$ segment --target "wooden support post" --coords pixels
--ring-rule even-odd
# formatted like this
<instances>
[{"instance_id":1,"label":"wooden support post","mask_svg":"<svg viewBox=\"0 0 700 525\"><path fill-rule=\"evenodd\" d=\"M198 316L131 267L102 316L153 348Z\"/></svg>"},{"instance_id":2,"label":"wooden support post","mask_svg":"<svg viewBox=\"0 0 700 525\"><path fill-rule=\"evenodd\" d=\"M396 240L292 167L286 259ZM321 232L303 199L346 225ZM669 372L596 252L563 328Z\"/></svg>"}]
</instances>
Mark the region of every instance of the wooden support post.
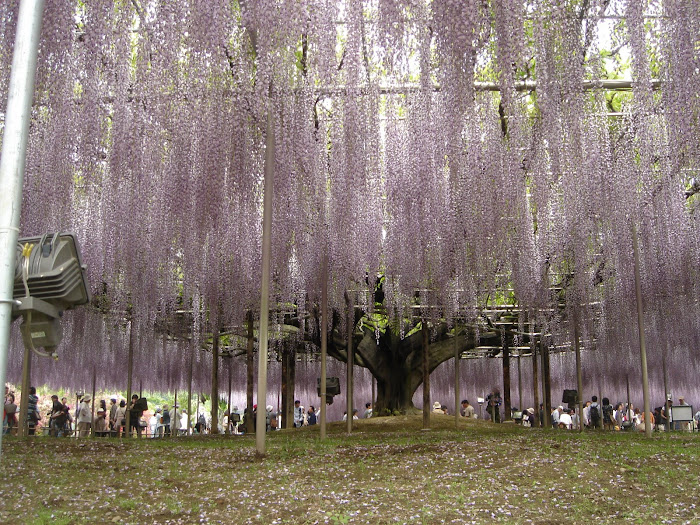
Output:
<instances>
[{"instance_id":1,"label":"wooden support post","mask_svg":"<svg viewBox=\"0 0 700 525\"><path fill-rule=\"evenodd\" d=\"M268 103L266 129L266 142L264 164L263 212L261 293L259 335L257 402L260 407L256 417L256 450L259 455L265 455L266 419L265 411L267 392L268 337L269 321L269 295L271 252L271 244L275 163L275 128L272 99ZM270 96L272 91L272 85L270 85Z\"/></svg>"},{"instance_id":2,"label":"wooden support post","mask_svg":"<svg viewBox=\"0 0 700 525\"><path fill-rule=\"evenodd\" d=\"M254 399L254 338L253 315L252 311L248 311L248 321L247 325L248 331L247 335L246 362L247 379L246 384L246 395L247 405L245 409L245 433L254 433L253 409Z\"/></svg>"},{"instance_id":3,"label":"wooden support post","mask_svg":"<svg viewBox=\"0 0 700 525\"><path fill-rule=\"evenodd\" d=\"M629 374L627 374L626 377L626 383L627 405L627 415L628 421L632 421L631 401L630 395L630 391Z\"/></svg>"},{"instance_id":4,"label":"wooden support post","mask_svg":"<svg viewBox=\"0 0 700 525\"><path fill-rule=\"evenodd\" d=\"M327 373L326 367L327 353L327 335L328 313L328 254L325 250L322 259L321 277L322 279L321 304L321 325L320 329L321 339L321 366L320 389L320 439L325 441L326 435L326 426L327 420L326 399L327 387L326 383ZM353 414L348 413L346 418L351 419Z\"/></svg>"},{"instance_id":5,"label":"wooden support post","mask_svg":"<svg viewBox=\"0 0 700 525\"><path fill-rule=\"evenodd\" d=\"M540 348L542 359L543 392L544 414L545 421L543 423L543 428L551 428L551 415L552 411L551 398L551 381L550 374L549 351L549 347L540 339Z\"/></svg>"},{"instance_id":6,"label":"wooden support post","mask_svg":"<svg viewBox=\"0 0 700 525\"><path fill-rule=\"evenodd\" d=\"M230 433L232 422L231 404L232 390L232 368L233 356L229 353L228 362L228 398L227 402L228 422L227 427L224 431L224 433Z\"/></svg>"},{"instance_id":7,"label":"wooden support post","mask_svg":"<svg viewBox=\"0 0 700 525\"><path fill-rule=\"evenodd\" d=\"M454 388L455 410L455 426L458 427L460 415L460 362L459 347L457 339L458 335L458 331L456 322L455 320L454 347ZM466 330L465 332L465 338L466 336Z\"/></svg>"},{"instance_id":8,"label":"wooden support post","mask_svg":"<svg viewBox=\"0 0 700 525\"><path fill-rule=\"evenodd\" d=\"M281 396L282 400L281 419L281 425L283 429L290 428L289 423L288 405L289 403L289 358L291 352L289 347L296 343L285 343L282 350L281 371Z\"/></svg>"},{"instance_id":9,"label":"wooden support post","mask_svg":"<svg viewBox=\"0 0 700 525\"><path fill-rule=\"evenodd\" d=\"M214 332L213 336L212 353L212 380L211 403L211 434L215 435L219 433L218 424L218 419L219 383L219 343L220 329L217 327Z\"/></svg>"},{"instance_id":10,"label":"wooden support post","mask_svg":"<svg viewBox=\"0 0 700 525\"><path fill-rule=\"evenodd\" d=\"M192 390L193 374L194 352L198 350L193 348L190 357L188 377L188 392L187 415L187 424L185 428L185 434L187 437L190 433L191 410Z\"/></svg>"},{"instance_id":11,"label":"wooden support post","mask_svg":"<svg viewBox=\"0 0 700 525\"><path fill-rule=\"evenodd\" d=\"M122 435L131 437L131 411L129 408L131 401L132 380L133 372L134 337L133 320L130 315L129 328L129 337L128 356L127 369L128 367L127 376L127 399L126 404L127 408L126 413L126 428L123 430Z\"/></svg>"},{"instance_id":12,"label":"wooden support post","mask_svg":"<svg viewBox=\"0 0 700 525\"><path fill-rule=\"evenodd\" d=\"M423 429L430 429L430 382L429 359L428 351L429 343L429 334L427 321L424 317L421 322L422 326L422 357L423 379Z\"/></svg>"},{"instance_id":13,"label":"wooden support post","mask_svg":"<svg viewBox=\"0 0 700 525\"><path fill-rule=\"evenodd\" d=\"M93 438L95 435L94 429L94 425L95 405L96 383L96 369L93 365L92 389L91 402L91 415L90 434Z\"/></svg>"},{"instance_id":14,"label":"wooden support post","mask_svg":"<svg viewBox=\"0 0 700 525\"><path fill-rule=\"evenodd\" d=\"M289 397L286 410L288 421L288 428L294 428L294 410L296 370L296 345L293 345L289 358L289 376L290 386Z\"/></svg>"},{"instance_id":15,"label":"wooden support post","mask_svg":"<svg viewBox=\"0 0 700 525\"><path fill-rule=\"evenodd\" d=\"M521 352L522 351L518 350L517 361L518 386L519 409L521 413L523 411L522 388L521 360Z\"/></svg>"},{"instance_id":16,"label":"wooden support post","mask_svg":"<svg viewBox=\"0 0 700 525\"><path fill-rule=\"evenodd\" d=\"M502 350L503 358L502 356L503 364L503 387L504 421L511 421L511 390L510 367L510 352L507 339L504 332L502 336L503 345ZM498 407L494 407L494 411L499 409Z\"/></svg>"},{"instance_id":17,"label":"wooden support post","mask_svg":"<svg viewBox=\"0 0 700 525\"><path fill-rule=\"evenodd\" d=\"M174 397L173 411L176 419L180 417L179 411L179 407L177 401L178 391L176 387ZM175 420L171 414L170 421L171 437L177 437L177 431L175 430L175 426L174 422Z\"/></svg>"},{"instance_id":18,"label":"wooden support post","mask_svg":"<svg viewBox=\"0 0 700 525\"><path fill-rule=\"evenodd\" d=\"M17 436L28 436L28 399L30 386L31 368L31 350L25 346L24 348L23 361L21 393L19 419L17 429Z\"/></svg>"},{"instance_id":19,"label":"wooden support post","mask_svg":"<svg viewBox=\"0 0 700 525\"><path fill-rule=\"evenodd\" d=\"M583 392L582 369L580 350L579 321L578 308L579 310L579 301L576 299L574 306L573 318L574 324L574 342L576 366L577 382L577 391L579 431L583 431L582 417L583 407Z\"/></svg>"},{"instance_id":20,"label":"wooden support post","mask_svg":"<svg viewBox=\"0 0 700 525\"><path fill-rule=\"evenodd\" d=\"M352 433L353 421L352 413L353 407L353 394L354 390L353 377L354 355L353 342L352 340L354 324L354 309L350 296L346 290L345 294L346 306L346 338L347 360L347 376L346 380L347 384L346 388L347 404L347 408L346 429L348 433Z\"/></svg>"},{"instance_id":21,"label":"wooden support post","mask_svg":"<svg viewBox=\"0 0 700 525\"><path fill-rule=\"evenodd\" d=\"M539 427L541 424L539 414L539 393L538 382L539 378L537 356L537 345L533 335L530 343L532 354L533 386L534 408L535 412L534 417L535 423L535 427ZM532 330L534 334L534 325Z\"/></svg>"},{"instance_id":22,"label":"wooden support post","mask_svg":"<svg viewBox=\"0 0 700 525\"><path fill-rule=\"evenodd\" d=\"M648 376L645 336L642 295L641 290L641 282L639 266L639 253L636 227L632 225L632 237L634 261L634 270L635 290L637 306L638 326L640 349L643 395L645 427L645 436L650 439L652 434Z\"/></svg>"}]
</instances>

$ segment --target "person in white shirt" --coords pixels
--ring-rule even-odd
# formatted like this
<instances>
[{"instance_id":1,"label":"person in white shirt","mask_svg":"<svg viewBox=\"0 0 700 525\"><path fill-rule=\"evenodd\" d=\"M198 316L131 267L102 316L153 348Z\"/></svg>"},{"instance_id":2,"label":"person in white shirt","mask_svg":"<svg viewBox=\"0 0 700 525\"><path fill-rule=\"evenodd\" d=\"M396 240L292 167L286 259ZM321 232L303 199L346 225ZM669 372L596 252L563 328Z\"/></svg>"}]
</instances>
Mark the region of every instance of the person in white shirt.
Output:
<instances>
[{"instance_id":1,"label":"person in white shirt","mask_svg":"<svg viewBox=\"0 0 700 525\"><path fill-rule=\"evenodd\" d=\"M585 428L588 428L590 425L590 411L591 401L587 401L583 409L582 416L582 422Z\"/></svg>"},{"instance_id":2,"label":"person in white shirt","mask_svg":"<svg viewBox=\"0 0 700 525\"><path fill-rule=\"evenodd\" d=\"M148 424L149 422L149 429L150 437L153 438L156 436L157 432L158 417L156 413L153 413L149 419Z\"/></svg>"},{"instance_id":3,"label":"person in white shirt","mask_svg":"<svg viewBox=\"0 0 700 525\"><path fill-rule=\"evenodd\" d=\"M92 413L90 404L91 400L91 396L84 396L79 404L77 420L78 432L79 437L86 437L90 434L90 430L92 422Z\"/></svg>"},{"instance_id":4,"label":"person in white shirt","mask_svg":"<svg viewBox=\"0 0 700 525\"><path fill-rule=\"evenodd\" d=\"M559 418L558 427L561 429L570 430L572 427L572 419L570 414L564 411L562 406L558 408L561 409L561 413L559 414Z\"/></svg>"},{"instance_id":5,"label":"person in white shirt","mask_svg":"<svg viewBox=\"0 0 700 525\"><path fill-rule=\"evenodd\" d=\"M573 407L570 411L571 421L572 419L571 428L572 429L579 430L580 428L580 424L579 419L580 419L574 408Z\"/></svg>"},{"instance_id":6,"label":"person in white shirt","mask_svg":"<svg viewBox=\"0 0 700 525\"><path fill-rule=\"evenodd\" d=\"M299 428L299 427L303 426L304 420L304 408L300 404L300 400L296 400L294 403L294 416L293 423L295 428Z\"/></svg>"},{"instance_id":7,"label":"person in white shirt","mask_svg":"<svg viewBox=\"0 0 700 525\"><path fill-rule=\"evenodd\" d=\"M184 408L182 412L180 419L180 426L179 431L180 435L188 435L189 433L189 420L187 412Z\"/></svg>"},{"instance_id":8,"label":"person in white shirt","mask_svg":"<svg viewBox=\"0 0 700 525\"><path fill-rule=\"evenodd\" d=\"M560 416L563 411L563 406L559 406L559 407L553 410L551 414L552 426L555 428L559 428Z\"/></svg>"}]
</instances>

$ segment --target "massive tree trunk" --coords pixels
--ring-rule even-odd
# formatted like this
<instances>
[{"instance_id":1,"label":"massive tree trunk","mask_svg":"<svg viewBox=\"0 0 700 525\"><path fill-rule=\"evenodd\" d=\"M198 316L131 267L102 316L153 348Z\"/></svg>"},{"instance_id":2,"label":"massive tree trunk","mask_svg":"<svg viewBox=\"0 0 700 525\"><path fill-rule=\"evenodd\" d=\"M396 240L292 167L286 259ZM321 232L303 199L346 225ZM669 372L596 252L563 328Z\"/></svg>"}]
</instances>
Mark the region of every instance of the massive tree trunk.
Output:
<instances>
[{"instance_id":1,"label":"massive tree trunk","mask_svg":"<svg viewBox=\"0 0 700 525\"><path fill-rule=\"evenodd\" d=\"M413 395L423 381L422 372L422 335L420 329L403 338L390 328L379 332L379 339L373 327L364 325L354 331L355 364L367 368L377 380L377 395L375 413L381 415L396 411L403 413L414 413L418 411L412 401ZM454 338L449 336L447 325L443 323L431 328L431 341L429 345L429 367L430 373L442 363L455 356ZM328 346L328 354L346 363L347 358L345 338L343 333L334 330L332 338ZM474 338L469 330L458 336L457 345L459 352L474 348Z\"/></svg>"}]
</instances>

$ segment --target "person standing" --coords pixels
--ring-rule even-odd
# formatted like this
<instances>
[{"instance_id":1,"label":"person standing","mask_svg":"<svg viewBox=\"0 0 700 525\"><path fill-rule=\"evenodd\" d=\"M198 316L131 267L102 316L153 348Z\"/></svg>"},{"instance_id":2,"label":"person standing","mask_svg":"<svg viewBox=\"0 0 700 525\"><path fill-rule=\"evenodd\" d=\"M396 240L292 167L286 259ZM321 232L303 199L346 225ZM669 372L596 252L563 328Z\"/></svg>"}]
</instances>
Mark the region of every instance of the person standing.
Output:
<instances>
[{"instance_id":1,"label":"person standing","mask_svg":"<svg viewBox=\"0 0 700 525\"><path fill-rule=\"evenodd\" d=\"M126 419L126 401L122 398L115 413L115 423L113 428L113 432L115 433L116 437L120 437L123 431L125 431Z\"/></svg>"},{"instance_id":2,"label":"person standing","mask_svg":"<svg viewBox=\"0 0 700 525\"><path fill-rule=\"evenodd\" d=\"M4 434L16 433L17 423L17 406L15 402L15 397L13 393L9 393L6 397L4 408L5 416L5 426L3 430Z\"/></svg>"},{"instance_id":3,"label":"person standing","mask_svg":"<svg viewBox=\"0 0 700 525\"><path fill-rule=\"evenodd\" d=\"M309 409L307 415L307 421L309 426L316 425L317 423L317 416L315 410L315 408L312 404Z\"/></svg>"},{"instance_id":4,"label":"person standing","mask_svg":"<svg viewBox=\"0 0 700 525\"><path fill-rule=\"evenodd\" d=\"M179 434L185 436L189 434L189 428L190 424L188 415L186 409L183 409L180 417L180 421Z\"/></svg>"},{"instance_id":5,"label":"person standing","mask_svg":"<svg viewBox=\"0 0 700 525\"><path fill-rule=\"evenodd\" d=\"M30 387L28 399L27 411L27 415L28 435L35 435L36 427L41 418L38 408L38 403L39 399L36 393L36 387Z\"/></svg>"},{"instance_id":6,"label":"person standing","mask_svg":"<svg viewBox=\"0 0 700 525\"><path fill-rule=\"evenodd\" d=\"M68 422L69 410L68 406L58 401L58 396L52 396L53 404L50 418L51 420L51 434L56 437L61 437L66 435L67 430L66 426Z\"/></svg>"},{"instance_id":7,"label":"person standing","mask_svg":"<svg viewBox=\"0 0 700 525\"><path fill-rule=\"evenodd\" d=\"M78 408L77 420L78 437L85 437L89 436L92 421L91 408L90 406L91 398L88 394L82 398Z\"/></svg>"},{"instance_id":8,"label":"person standing","mask_svg":"<svg viewBox=\"0 0 700 525\"><path fill-rule=\"evenodd\" d=\"M162 412L162 423L161 436L169 436L171 431L170 427L171 425L171 418L168 404L164 404Z\"/></svg>"},{"instance_id":9,"label":"person standing","mask_svg":"<svg viewBox=\"0 0 700 525\"><path fill-rule=\"evenodd\" d=\"M109 426L111 431L116 430L116 414L118 407L117 399L112 397L110 401L109 416Z\"/></svg>"},{"instance_id":10,"label":"person standing","mask_svg":"<svg viewBox=\"0 0 700 525\"><path fill-rule=\"evenodd\" d=\"M588 412L589 428L593 429L593 430L602 428L601 425L602 417L601 413L601 409L598 403L598 399L595 395L591 397L591 402L588 408Z\"/></svg>"},{"instance_id":11,"label":"person standing","mask_svg":"<svg viewBox=\"0 0 700 525\"><path fill-rule=\"evenodd\" d=\"M502 402L501 396L499 388L494 387L491 393L487 396L486 400L487 406L487 411L490 415L493 422L500 423L500 406Z\"/></svg>"},{"instance_id":12,"label":"person standing","mask_svg":"<svg viewBox=\"0 0 700 525\"><path fill-rule=\"evenodd\" d=\"M133 393L131 402L129 407L130 415L130 419L128 432L128 436L131 437L133 434L133 430L136 430L137 435L138 439L142 437L142 430L141 426L140 421L143 411L139 402L139 396Z\"/></svg>"},{"instance_id":13,"label":"person standing","mask_svg":"<svg viewBox=\"0 0 700 525\"><path fill-rule=\"evenodd\" d=\"M298 428L302 426L304 421L304 413L303 408L300 404L300 400L295 400L294 405L294 416L293 423L295 428Z\"/></svg>"},{"instance_id":14,"label":"person standing","mask_svg":"<svg viewBox=\"0 0 700 525\"><path fill-rule=\"evenodd\" d=\"M614 410L608 398L604 397L602 400L602 416L603 426L604 430L614 430L615 424L613 414Z\"/></svg>"}]
</instances>

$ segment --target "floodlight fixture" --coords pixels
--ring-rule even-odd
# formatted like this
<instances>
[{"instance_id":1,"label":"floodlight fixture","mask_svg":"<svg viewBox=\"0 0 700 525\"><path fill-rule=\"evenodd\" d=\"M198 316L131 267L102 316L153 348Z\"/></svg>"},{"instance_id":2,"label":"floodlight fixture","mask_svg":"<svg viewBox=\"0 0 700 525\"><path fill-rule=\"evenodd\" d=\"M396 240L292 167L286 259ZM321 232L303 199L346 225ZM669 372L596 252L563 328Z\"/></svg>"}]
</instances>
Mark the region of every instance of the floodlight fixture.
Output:
<instances>
[{"instance_id":1,"label":"floodlight fixture","mask_svg":"<svg viewBox=\"0 0 700 525\"><path fill-rule=\"evenodd\" d=\"M340 388L340 381L338 377L326 377L326 404L331 405L333 402L333 397L341 393ZM321 379L317 377L317 391L319 398L321 395Z\"/></svg>"},{"instance_id":2,"label":"floodlight fixture","mask_svg":"<svg viewBox=\"0 0 700 525\"><path fill-rule=\"evenodd\" d=\"M18 240L13 293L13 319L21 316L24 320L20 328L25 346L40 355L58 358L55 349L62 339L60 319L64 311L89 302L90 295L85 272L86 266L82 264L78 245L74 235L70 233L47 233L42 236L22 238ZM45 347L46 353L38 352L37 347Z\"/></svg>"}]
</instances>

